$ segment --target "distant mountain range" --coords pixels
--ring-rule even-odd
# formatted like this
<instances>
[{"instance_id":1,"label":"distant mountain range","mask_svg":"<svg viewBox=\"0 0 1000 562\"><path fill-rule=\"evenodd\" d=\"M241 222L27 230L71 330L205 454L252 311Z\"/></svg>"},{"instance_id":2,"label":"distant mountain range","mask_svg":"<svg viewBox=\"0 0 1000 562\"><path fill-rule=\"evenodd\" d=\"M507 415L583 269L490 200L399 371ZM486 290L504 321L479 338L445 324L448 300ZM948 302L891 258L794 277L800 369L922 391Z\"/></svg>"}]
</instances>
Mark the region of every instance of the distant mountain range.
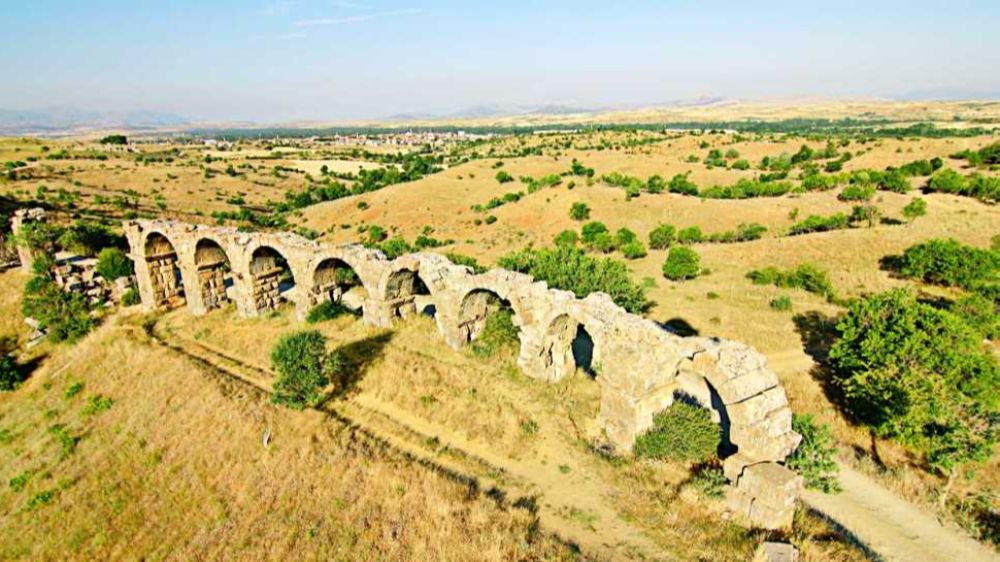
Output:
<instances>
[{"instance_id":1,"label":"distant mountain range","mask_svg":"<svg viewBox=\"0 0 1000 562\"><path fill-rule=\"evenodd\" d=\"M179 115L162 112L146 110L123 112L99 112L73 108L55 107L29 110L12 110L0 108L0 135L11 135L57 133L90 130L115 129L130 130L147 130L186 125L191 121Z\"/></svg>"},{"instance_id":2,"label":"distant mountain range","mask_svg":"<svg viewBox=\"0 0 1000 562\"><path fill-rule=\"evenodd\" d=\"M528 104L485 104L472 106L459 111L440 113L405 113L391 115L383 119L389 121L416 121L442 119L476 119L518 116L551 116L585 114L593 114L649 107L692 107L717 104L728 100L722 97L700 97L691 99L665 101L660 103L622 104L595 106L579 106L559 104L532 105Z\"/></svg>"}]
</instances>

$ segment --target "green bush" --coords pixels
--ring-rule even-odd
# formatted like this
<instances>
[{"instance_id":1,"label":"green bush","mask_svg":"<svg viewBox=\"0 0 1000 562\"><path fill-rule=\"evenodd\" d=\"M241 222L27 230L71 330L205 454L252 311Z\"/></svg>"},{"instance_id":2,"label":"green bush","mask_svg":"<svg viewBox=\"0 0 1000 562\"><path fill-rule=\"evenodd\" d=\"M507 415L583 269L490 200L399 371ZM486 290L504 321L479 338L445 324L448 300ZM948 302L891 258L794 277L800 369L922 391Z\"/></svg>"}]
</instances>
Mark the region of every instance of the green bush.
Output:
<instances>
[{"instance_id":1,"label":"green bush","mask_svg":"<svg viewBox=\"0 0 1000 562\"><path fill-rule=\"evenodd\" d=\"M137 290L133 287L126 290L123 294L121 298L121 302L122 306L132 306L140 304L141 300L141 297Z\"/></svg>"},{"instance_id":2,"label":"green bush","mask_svg":"<svg viewBox=\"0 0 1000 562\"><path fill-rule=\"evenodd\" d=\"M850 228L850 220L848 216L843 213L837 213L828 217L816 215L811 215L802 221L794 224L789 228L789 235L799 235L814 232L820 232Z\"/></svg>"},{"instance_id":3,"label":"green bush","mask_svg":"<svg viewBox=\"0 0 1000 562\"><path fill-rule=\"evenodd\" d=\"M620 250L624 258L631 260L638 259L646 256L647 252L645 247L639 240L633 240L620 246Z\"/></svg>"},{"instance_id":4,"label":"green bush","mask_svg":"<svg viewBox=\"0 0 1000 562\"><path fill-rule=\"evenodd\" d=\"M456 265L462 265L471 268L474 273L481 273L486 272L487 268L478 263L476 259L472 257L450 252L445 254L446 257Z\"/></svg>"},{"instance_id":5,"label":"green bush","mask_svg":"<svg viewBox=\"0 0 1000 562\"><path fill-rule=\"evenodd\" d=\"M790 311L792 308L792 303L790 297L784 295L771 300L769 303L770 308L777 311Z\"/></svg>"},{"instance_id":6,"label":"green bush","mask_svg":"<svg viewBox=\"0 0 1000 562\"><path fill-rule=\"evenodd\" d=\"M306 322L311 324L331 320L346 314L353 314L353 312L342 304L338 302L327 300L312 308L307 315Z\"/></svg>"},{"instance_id":7,"label":"green bush","mask_svg":"<svg viewBox=\"0 0 1000 562\"><path fill-rule=\"evenodd\" d=\"M680 230L677 235L677 241L682 244L686 244L702 242L704 240L704 236L699 226L692 226Z\"/></svg>"},{"instance_id":8,"label":"green bush","mask_svg":"<svg viewBox=\"0 0 1000 562\"><path fill-rule=\"evenodd\" d=\"M872 187L854 184L853 185L849 185L838 195L838 199L842 201L869 201L874 195L876 190Z\"/></svg>"},{"instance_id":9,"label":"green bush","mask_svg":"<svg viewBox=\"0 0 1000 562\"><path fill-rule=\"evenodd\" d=\"M649 233L649 246L654 249L667 249L674 242L676 230L674 226L667 224L660 224Z\"/></svg>"},{"instance_id":10,"label":"green bush","mask_svg":"<svg viewBox=\"0 0 1000 562\"><path fill-rule=\"evenodd\" d=\"M687 174L677 174L669 181L668 188L671 193L675 193L694 196L699 194L698 186L689 180Z\"/></svg>"},{"instance_id":11,"label":"green bush","mask_svg":"<svg viewBox=\"0 0 1000 562\"><path fill-rule=\"evenodd\" d=\"M27 317L35 318L53 341L75 341L87 334L96 326L96 320L91 314L90 306L85 296L74 292L65 292L46 276L35 276L26 283L22 301L22 313Z\"/></svg>"},{"instance_id":12,"label":"green bush","mask_svg":"<svg viewBox=\"0 0 1000 562\"><path fill-rule=\"evenodd\" d=\"M390 260L406 254L413 250L402 236L398 235L387 240L380 245L379 248Z\"/></svg>"},{"instance_id":13,"label":"green bush","mask_svg":"<svg viewBox=\"0 0 1000 562\"><path fill-rule=\"evenodd\" d=\"M579 221L590 219L590 208L585 202L576 202L572 204L569 215L572 220Z\"/></svg>"},{"instance_id":14,"label":"green bush","mask_svg":"<svg viewBox=\"0 0 1000 562\"><path fill-rule=\"evenodd\" d=\"M316 405L323 397L322 390L342 368L342 359L337 352L326 352L326 339L319 331L310 330L284 335L271 351L271 362L278 374L277 380L274 386L273 402L297 409Z\"/></svg>"},{"instance_id":15,"label":"green bush","mask_svg":"<svg viewBox=\"0 0 1000 562\"><path fill-rule=\"evenodd\" d=\"M607 226L600 222L594 221L584 224L581 230L581 238L584 243L589 245L594 244L598 237L603 234L608 234Z\"/></svg>"},{"instance_id":16,"label":"green bush","mask_svg":"<svg viewBox=\"0 0 1000 562\"><path fill-rule=\"evenodd\" d=\"M123 251L117 248L106 248L99 251L97 259L96 272L101 275L104 279L110 282L119 278L131 276L133 273L133 266L132 262Z\"/></svg>"},{"instance_id":17,"label":"green bush","mask_svg":"<svg viewBox=\"0 0 1000 562\"><path fill-rule=\"evenodd\" d=\"M993 281L1000 266L1000 253L987 249L982 249L965 245L953 239L934 239L910 247L905 250L901 261L900 274L907 277L917 278L929 283L950 286L956 286L970 289L982 282Z\"/></svg>"},{"instance_id":18,"label":"green bush","mask_svg":"<svg viewBox=\"0 0 1000 562\"><path fill-rule=\"evenodd\" d=\"M960 298L951 306L950 311L960 317L967 325L978 333L985 339L995 340L1000 334L1000 307L995 301L978 294L971 294Z\"/></svg>"},{"instance_id":19,"label":"green bush","mask_svg":"<svg viewBox=\"0 0 1000 562\"><path fill-rule=\"evenodd\" d=\"M827 274L824 270L813 264L806 262L793 269L782 270L774 267L769 267L758 270L752 270L745 276L757 285L772 285L783 288L799 288L815 294L821 295L832 301L835 297L835 292Z\"/></svg>"},{"instance_id":20,"label":"green bush","mask_svg":"<svg viewBox=\"0 0 1000 562\"><path fill-rule=\"evenodd\" d=\"M507 183L514 181L514 178L507 172L502 170L496 173L495 180L502 184Z\"/></svg>"},{"instance_id":21,"label":"green bush","mask_svg":"<svg viewBox=\"0 0 1000 562\"><path fill-rule=\"evenodd\" d=\"M485 325L470 347L474 354L481 357L494 357L502 350L515 348L519 344L518 329L513 322L513 312L507 308L502 308L491 312L487 315Z\"/></svg>"},{"instance_id":22,"label":"green bush","mask_svg":"<svg viewBox=\"0 0 1000 562\"><path fill-rule=\"evenodd\" d=\"M579 239L579 235L574 230L564 230L555 236L553 241L556 246L562 246L575 247Z\"/></svg>"},{"instance_id":23,"label":"green bush","mask_svg":"<svg viewBox=\"0 0 1000 562\"><path fill-rule=\"evenodd\" d=\"M0 391L10 391L14 390L22 383L24 379L13 358L8 355L4 351L0 357Z\"/></svg>"},{"instance_id":24,"label":"green bush","mask_svg":"<svg viewBox=\"0 0 1000 562\"><path fill-rule=\"evenodd\" d=\"M582 249L570 246L559 246L552 249L526 249L508 254L500 258L497 263L499 267L532 275L535 279L546 282L550 287L570 291L581 299L594 292L603 292L609 295L615 303L631 312L641 312L647 307L644 288L632 281L625 263L609 258L597 258L587 255Z\"/></svg>"},{"instance_id":25,"label":"green bush","mask_svg":"<svg viewBox=\"0 0 1000 562\"><path fill-rule=\"evenodd\" d=\"M703 408L689 404L681 400L675 400L670 407L654 416L652 428L636 438L634 449L638 458L665 459L681 462L707 460L715 455L721 439L721 428L712 421L710 412Z\"/></svg>"},{"instance_id":26,"label":"green bush","mask_svg":"<svg viewBox=\"0 0 1000 562\"><path fill-rule=\"evenodd\" d=\"M663 265L662 270L663 275L668 279L676 281L696 278L701 273L700 257L695 251L690 248L683 246L671 248L667 258Z\"/></svg>"},{"instance_id":27,"label":"green bush","mask_svg":"<svg viewBox=\"0 0 1000 562\"><path fill-rule=\"evenodd\" d=\"M800 434L803 438L797 449L790 455L786 461L787 466L802 475L807 488L819 490L825 493L836 493L841 491L841 487L837 477L839 470L836 460L837 450L833 436L828 426L816 424L811 415L793 415L792 429Z\"/></svg>"},{"instance_id":28,"label":"green bush","mask_svg":"<svg viewBox=\"0 0 1000 562\"><path fill-rule=\"evenodd\" d=\"M704 497L714 499L723 499L725 496L725 489L729 483L722 469L716 466L706 466L694 474L688 483L688 485L695 489Z\"/></svg>"},{"instance_id":29,"label":"green bush","mask_svg":"<svg viewBox=\"0 0 1000 562\"><path fill-rule=\"evenodd\" d=\"M926 215L927 209L927 203L923 198L915 197L902 209L902 216L912 223L915 219Z\"/></svg>"},{"instance_id":30,"label":"green bush","mask_svg":"<svg viewBox=\"0 0 1000 562\"><path fill-rule=\"evenodd\" d=\"M896 439L905 445L925 454L930 465L953 475L959 465L988 459L997 440L1000 421L1000 367L991 352L983 347L981 337L956 315L921 302L908 289L895 289L852 302L848 311L836 326L838 334L828 356L836 372L835 382L842 390L851 412L878 435Z\"/></svg>"}]
</instances>

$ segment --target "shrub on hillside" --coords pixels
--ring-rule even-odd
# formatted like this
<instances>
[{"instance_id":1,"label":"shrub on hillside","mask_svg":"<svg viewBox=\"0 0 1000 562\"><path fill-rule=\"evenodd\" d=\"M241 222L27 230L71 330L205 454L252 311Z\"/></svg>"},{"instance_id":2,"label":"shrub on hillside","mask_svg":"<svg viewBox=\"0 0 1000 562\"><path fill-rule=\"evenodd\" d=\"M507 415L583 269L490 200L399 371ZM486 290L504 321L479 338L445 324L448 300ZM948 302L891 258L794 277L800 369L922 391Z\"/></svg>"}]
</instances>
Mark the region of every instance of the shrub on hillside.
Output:
<instances>
[{"instance_id":1,"label":"shrub on hillside","mask_svg":"<svg viewBox=\"0 0 1000 562\"><path fill-rule=\"evenodd\" d=\"M978 333L985 339L993 340L1000 336L1000 306L997 301L978 294L971 294L958 298L951 307L950 311L960 317L967 325Z\"/></svg>"},{"instance_id":2,"label":"shrub on hillside","mask_svg":"<svg viewBox=\"0 0 1000 562\"><path fill-rule=\"evenodd\" d=\"M584 243L590 245L595 243L600 235L609 233L607 226L600 222L594 221L583 225L581 232L581 238Z\"/></svg>"},{"instance_id":3,"label":"shrub on hillside","mask_svg":"<svg viewBox=\"0 0 1000 562\"><path fill-rule=\"evenodd\" d=\"M570 230L563 230L554 237L553 241L556 246L566 246L575 247L579 239L579 236L576 231Z\"/></svg>"},{"instance_id":4,"label":"shrub on hillside","mask_svg":"<svg viewBox=\"0 0 1000 562\"><path fill-rule=\"evenodd\" d=\"M693 249L683 246L678 246L670 249L668 256L662 267L662 274L668 279L676 281L692 279L698 276L701 272L700 257Z\"/></svg>"},{"instance_id":5,"label":"shrub on hillside","mask_svg":"<svg viewBox=\"0 0 1000 562\"><path fill-rule=\"evenodd\" d=\"M814 232L820 232L850 228L850 220L848 216L843 213L837 213L828 217L816 215L811 215L802 221L796 223L789 228L789 235L799 235Z\"/></svg>"},{"instance_id":6,"label":"shrub on hillside","mask_svg":"<svg viewBox=\"0 0 1000 562\"><path fill-rule=\"evenodd\" d=\"M982 283L994 280L1000 265L1000 253L987 249L982 249L965 245L953 239L934 239L909 247L904 251L901 261L900 274L907 277L917 278L929 283L950 286L955 286L971 289Z\"/></svg>"},{"instance_id":7,"label":"shrub on hillside","mask_svg":"<svg viewBox=\"0 0 1000 562\"><path fill-rule=\"evenodd\" d=\"M39 321L40 327L46 331L50 339L57 342L64 341L73 342L87 334L96 324L96 320L91 314L91 310L86 297L79 293L62 291L48 276L36 275L27 282L24 289L21 308L24 316L34 318Z\"/></svg>"},{"instance_id":8,"label":"shrub on hillside","mask_svg":"<svg viewBox=\"0 0 1000 562\"><path fill-rule=\"evenodd\" d=\"M23 381L23 377L14 360L10 355L14 350L16 346L16 339L12 337L0 337L0 391L11 391L16 389Z\"/></svg>"},{"instance_id":9,"label":"shrub on hillside","mask_svg":"<svg viewBox=\"0 0 1000 562\"><path fill-rule=\"evenodd\" d=\"M909 222L913 222L915 219L926 215L927 209L927 203L923 198L915 197L908 204L903 207L902 212L903 217L907 219Z\"/></svg>"},{"instance_id":10,"label":"shrub on hillside","mask_svg":"<svg viewBox=\"0 0 1000 562\"><path fill-rule=\"evenodd\" d=\"M770 308L777 311L790 311L792 308L792 304L791 299L787 295L783 295L774 299L772 299L769 303Z\"/></svg>"},{"instance_id":11,"label":"shrub on hillside","mask_svg":"<svg viewBox=\"0 0 1000 562\"><path fill-rule=\"evenodd\" d=\"M908 289L896 289L852 302L848 311L836 326L838 336L828 355L836 371L835 383L841 388L850 411L862 422L870 426L878 436L896 439L908 447L925 454L929 464L954 477L959 466L989 459L1000 430L1000 367L991 352L983 347L980 336L956 315L921 302Z\"/></svg>"},{"instance_id":12,"label":"shrub on hillside","mask_svg":"<svg viewBox=\"0 0 1000 562\"><path fill-rule=\"evenodd\" d=\"M508 254L500 258L497 263L499 267L532 275L537 280L544 281L553 288L571 291L581 299L594 292L603 292L609 295L615 303L631 312L640 312L646 308L647 302L643 288L631 280L628 270L624 262L608 258L596 258L588 255L581 249L569 246L561 246L551 249L526 249Z\"/></svg>"},{"instance_id":13,"label":"shrub on hillside","mask_svg":"<svg viewBox=\"0 0 1000 562\"><path fill-rule=\"evenodd\" d=\"M649 233L649 246L654 249L667 249L673 242L675 238L675 234L676 230L674 226L667 224L660 224Z\"/></svg>"},{"instance_id":14,"label":"shrub on hillside","mask_svg":"<svg viewBox=\"0 0 1000 562\"><path fill-rule=\"evenodd\" d=\"M811 415L793 415L792 428L803 437L797 449L790 455L786 461L787 466L804 477L805 487L828 493L837 493L842 490L837 475L840 469L836 463L837 448L830 428L824 424L820 425L815 423Z\"/></svg>"},{"instance_id":15,"label":"shrub on hillside","mask_svg":"<svg viewBox=\"0 0 1000 562\"><path fill-rule=\"evenodd\" d=\"M702 242L704 240L704 236L699 226L692 226L680 230L677 234L677 241L682 244L686 244Z\"/></svg>"},{"instance_id":16,"label":"shrub on hillside","mask_svg":"<svg viewBox=\"0 0 1000 562\"><path fill-rule=\"evenodd\" d=\"M576 202L572 204L569 215L572 220L581 221L589 219L590 215L590 208L585 202Z\"/></svg>"},{"instance_id":17,"label":"shrub on hillside","mask_svg":"<svg viewBox=\"0 0 1000 562\"><path fill-rule=\"evenodd\" d=\"M132 262L123 251L117 248L105 248L100 251L97 258L96 272L109 282L119 278L131 276L133 273L133 266Z\"/></svg>"},{"instance_id":18,"label":"shrub on hillside","mask_svg":"<svg viewBox=\"0 0 1000 562\"><path fill-rule=\"evenodd\" d=\"M326 339L319 331L311 330L284 335L271 351L271 362L278 374L274 387L273 402L297 409L316 405L322 398L322 390L342 368L342 359L337 352L326 352Z\"/></svg>"},{"instance_id":19,"label":"shrub on hillside","mask_svg":"<svg viewBox=\"0 0 1000 562\"><path fill-rule=\"evenodd\" d=\"M698 186L689 180L687 174L678 174L673 176L668 185L668 188L671 193L675 193L694 196L698 195Z\"/></svg>"},{"instance_id":20,"label":"shrub on hillside","mask_svg":"<svg viewBox=\"0 0 1000 562\"><path fill-rule=\"evenodd\" d=\"M647 252L645 246L639 240L633 240L621 245L619 248L624 258L631 260L638 259L646 256Z\"/></svg>"},{"instance_id":21,"label":"shrub on hillside","mask_svg":"<svg viewBox=\"0 0 1000 562\"><path fill-rule=\"evenodd\" d=\"M680 462L703 461L715 456L721 437L720 427L712 421L710 412L706 409L693 405L681 400L675 400L670 407L654 416L652 428L636 438L634 449L638 458L665 459Z\"/></svg>"},{"instance_id":22,"label":"shrub on hillside","mask_svg":"<svg viewBox=\"0 0 1000 562\"><path fill-rule=\"evenodd\" d=\"M772 285L784 288L799 288L811 293L822 295L828 299L834 299L834 289L826 271L813 264L807 262L801 264L795 268L783 270L775 267L769 267L748 272L746 277L757 285Z\"/></svg>"}]
</instances>

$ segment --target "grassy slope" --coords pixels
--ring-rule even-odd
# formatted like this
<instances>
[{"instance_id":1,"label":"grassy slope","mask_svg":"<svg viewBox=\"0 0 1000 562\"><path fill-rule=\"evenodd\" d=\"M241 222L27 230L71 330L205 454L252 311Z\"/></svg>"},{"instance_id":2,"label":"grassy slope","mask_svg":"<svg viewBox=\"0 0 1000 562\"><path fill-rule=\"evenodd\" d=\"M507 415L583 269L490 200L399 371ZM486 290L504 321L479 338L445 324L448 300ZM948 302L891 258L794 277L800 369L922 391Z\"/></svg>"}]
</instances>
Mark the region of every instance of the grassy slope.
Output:
<instances>
[{"instance_id":1,"label":"grassy slope","mask_svg":"<svg viewBox=\"0 0 1000 562\"><path fill-rule=\"evenodd\" d=\"M468 487L398 457L317 412L295 412L271 406L261 393L239 384L209 376L195 364L147 341L137 326L111 322L73 348L58 347L32 379L17 392L0 396L0 475L4 483L0 494L0 560L130 559L163 560L315 560L462 560L557 559L572 557L568 549L535 531L535 516L522 509L500 509L483 497L470 498ZM83 413L90 396L112 397L113 407L91 416ZM58 424L80 442L66 450L49 428ZM23 491L7 485L7 481L21 474L30 475ZM85 390L71 398L63 397L67 387L82 381ZM269 447L261 446L264 431L272 433Z\"/></svg>"}]
</instances>

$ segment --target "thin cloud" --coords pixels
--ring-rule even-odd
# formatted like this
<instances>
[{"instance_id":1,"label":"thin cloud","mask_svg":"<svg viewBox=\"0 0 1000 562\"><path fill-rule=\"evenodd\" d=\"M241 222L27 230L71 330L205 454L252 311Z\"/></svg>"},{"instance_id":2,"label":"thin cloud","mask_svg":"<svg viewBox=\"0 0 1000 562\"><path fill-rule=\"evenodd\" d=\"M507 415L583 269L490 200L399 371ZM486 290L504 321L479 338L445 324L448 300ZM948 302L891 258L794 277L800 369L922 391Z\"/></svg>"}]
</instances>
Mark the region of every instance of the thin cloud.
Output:
<instances>
[{"instance_id":1,"label":"thin cloud","mask_svg":"<svg viewBox=\"0 0 1000 562\"><path fill-rule=\"evenodd\" d=\"M406 9L349 16L328 18L321 18L301 20L295 22L296 26L304 27L319 26L340 25L370 21L374 20L422 13L421 9L412 8L414 9Z\"/></svg>"}]
</instances>

